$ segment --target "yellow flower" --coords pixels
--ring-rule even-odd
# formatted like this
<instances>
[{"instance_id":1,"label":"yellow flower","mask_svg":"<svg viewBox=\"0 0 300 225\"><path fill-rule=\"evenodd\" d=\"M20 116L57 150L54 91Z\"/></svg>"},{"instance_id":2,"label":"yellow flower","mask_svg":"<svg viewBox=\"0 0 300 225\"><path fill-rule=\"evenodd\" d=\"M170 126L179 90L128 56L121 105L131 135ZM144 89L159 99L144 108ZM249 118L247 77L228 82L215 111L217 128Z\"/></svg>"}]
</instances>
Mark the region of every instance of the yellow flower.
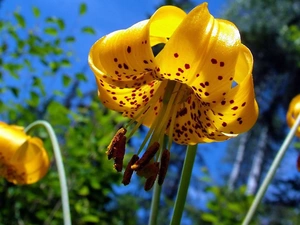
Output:
<instances>
[{"instance_id":1,"label":"yellow flower","mask_svg":"<svg viewBox=\"0 0 300 225\"><path fill-rule=\"evenodd\" d=\"M0 122L0 176L4 177L10 182L17 184L31 184L41 179L47 172L49 168L49 159L46 151L41 140L35 137L31 137L26 135L21 127L10 125Z\"/></svg>"},{"instance_id":2,"label":"yellow flower","mask_svg":"<svg viewBox=\"0 0 300 225\"><path fill-rule=\"evenodd\" d=\"M241 43L239 31L231 22L214 18L207 9L207 2L195 7L189 14L174 6L165 6L158 9L149 20L142 21L125 30L116 31L101 38L92 46L89 56L89 64L95 75L98 86L99 98L106 107L123 113L127 117L138 122L133 131L142 123L150 128L147 138L150 142L149 146L156 142L161 144L163 135L167 134L170 140L180 144L192 145L203 142L210 142L226 140L250 129L256 121L258 116L258 108L255 98L252 77L253 58L249 49ZM158 44L164 44L163 48L155 57L152 47Z\"/></svg>"},{"instance_id":3,"label":"yellow flower","mask_svg":"<svg viewBox=\"0 0 300 225\"><path fill-rule=\"evenodd\" d=\"M286 118L288 126L291 128L294 124L296 120L300 113L300 94L295 97L294 97L290 103L288 111L286 115ZM297 137L300 137L300 125L297 129L296 134Z\"/></svg>"}]
</instances>

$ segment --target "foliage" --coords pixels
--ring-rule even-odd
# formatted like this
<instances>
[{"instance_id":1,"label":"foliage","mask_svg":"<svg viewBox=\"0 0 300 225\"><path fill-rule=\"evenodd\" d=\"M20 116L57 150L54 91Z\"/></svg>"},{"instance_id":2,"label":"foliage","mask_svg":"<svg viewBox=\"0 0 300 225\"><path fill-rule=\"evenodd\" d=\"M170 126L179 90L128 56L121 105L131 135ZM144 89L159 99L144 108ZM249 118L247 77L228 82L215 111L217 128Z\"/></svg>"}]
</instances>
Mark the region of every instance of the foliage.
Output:
<instances>
[{"instance_id":1,"label":"foliage","mask_svg":"<svg viewBox=\"0 0 300 225\"><path fill-rule=\"evenodd\" d=\"M246 186L242 186L239 188L232 191L229 190L225 187L217 187L216 186L208 188L208 193L212 193L214 195L211 199L207 204L208 212L202 213L200 216L202 220L208 222L213 225L228 225L241 224L253 200L253 196L246 195Z\"/></svg>"}]
</instances>

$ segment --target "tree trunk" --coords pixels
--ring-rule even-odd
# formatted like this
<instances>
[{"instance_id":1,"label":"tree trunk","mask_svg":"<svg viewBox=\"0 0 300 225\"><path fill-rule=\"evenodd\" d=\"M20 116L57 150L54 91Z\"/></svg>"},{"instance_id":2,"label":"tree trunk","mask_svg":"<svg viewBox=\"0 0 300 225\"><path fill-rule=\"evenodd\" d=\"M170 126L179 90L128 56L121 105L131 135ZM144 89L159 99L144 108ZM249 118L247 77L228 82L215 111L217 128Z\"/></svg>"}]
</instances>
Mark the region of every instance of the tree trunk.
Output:
<instances>
[{"instance_id":1,"label":"tree trunk","mask_svg":"<svg viewBox=\"0 0 300 225\"><path fill-rule=\"evenodd\" d=\"M246 145L248 139L249 133L246 133L240 136L239 144L236 157L230 177L228 183L228 188L231 190L233 190L236 182L238 178L240 171L241 166L244 156Z\"/></svg>"},{"instance_id":2,"label":"tree trunk","mask_svg":"<svg viewBox=\"0 0 300 225\"><path fill-rule=\"evenodd\" d=\"M248 180L247 185L247 194L252 195L254 195L258 187L259 183L259 178L262 171L262 165L265 154L265 149L267 142L268 131L268 127L263 127L261 131L260 139L259 139L257 147L257 150L254 156L252 166L250 171Z\"/></svg>"}]
</instances>

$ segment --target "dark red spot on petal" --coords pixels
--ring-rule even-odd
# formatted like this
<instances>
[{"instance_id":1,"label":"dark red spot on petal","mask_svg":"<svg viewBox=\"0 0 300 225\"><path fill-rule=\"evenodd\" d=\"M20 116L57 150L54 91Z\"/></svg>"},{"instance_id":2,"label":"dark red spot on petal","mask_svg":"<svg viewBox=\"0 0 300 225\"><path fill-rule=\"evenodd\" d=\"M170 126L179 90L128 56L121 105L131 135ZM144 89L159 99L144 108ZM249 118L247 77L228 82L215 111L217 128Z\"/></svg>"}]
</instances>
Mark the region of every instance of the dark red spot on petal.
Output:
<instances>
[{"instance_id":1,"label":"dark red spot on petal","mask_svg":"<svg viewBox=\"0 0 300 225\"><path fill-rule=\"evenodd\" d=\"M220 62L220 67L224 67L225 63L224 62Z\"/></svg>"},{"instance_id":2,"label":"dark red spot on petal","mask_svg":"<svg viewBox=\"0 0 300 225\"><path fill-rule=\"evenodd\" d=\"M223 127L226 127L227 125L226 121L225 123L224 121L222 124Z\"/></svg>"},{"instance_id":3,"label":"dark red spot on petal","mask_svg":"<svg viewBox=\"0 0 300 225\"><path fill-rule=\"evenodd\" d=\"M245 101L242 105L243 108L246 104L246 103Z\"/></svg>"},{"instance_id":4,"label":"dark red spot on petal","mask_svg":"<svg viewBox=\"0 0 300 225\"><path fill-rule=\"evenodd\" d=\"M218 76L218 80L222 80L224 78L222 76Z\"/></svg>"},{"instance_id":5,"label":"dark red spot on petal","mask_svg":"<svg viewBox=\"0 0 300 225\"><path fill-rule=\"evenodd\" d=\"M190 65L189 64L185 64L185 68L188 69L190 68Z\"/></svg>"},{"instance_id":6,"label":"dark red spot on petal","mask_svg":"<svg viewBox=\"0 0 300 225\"><path fill-rule=\"evenodd\" d=\"M177 58L178 58L179 54L178 56L178 53L174 53L174 57Z\"/></svg>"},{"instance_id":7,"label":"dark red spot on petal","mask_svg":"<svg viewBox=\"0 0 300 225\"><path fill-rule=\"evenodd\" d=\"M238 106L235 106L231 109L233 110L237 110L238 108Z\"/></svg>"},{"instance_id":8,"label":"dark red spot on petal","mask_svg":"<svg viewBox=\"0 0 300 225\"><path fill-rule=\"evenodd\" d=\"M114 62L117 62L119 60L116 58L114 58Z\"/></svg>"},{"instance_id":9,"label":"dark red spot on petal","mask_svg":"<svg viewBox=\"0 0 300 225\"><path fill-rule=\"evenodd\" d=\"M211 60L212 65L213 64L217 64L217 60L213 58Z\"/></svg>"},{"instance_id":10,"label":"dark red spot on petal","mask_svg":"<svg viewBox=\"0 0 300 225\"><path fill-rule=\"evenodd\" d=\"M130 53L131 53L131 47L129 45L127 48L127 52Z\"/></svg>"},{"instance_id":11,"label":"dark red spot on petal","mask_svg":"<svg viewBox=\"0 0 300 225\"><path fill-rule=\"evenodd\" d=\"M233 104L234 102L234 100L230 100L230 104Z\"/></svg>"}]
</instances>

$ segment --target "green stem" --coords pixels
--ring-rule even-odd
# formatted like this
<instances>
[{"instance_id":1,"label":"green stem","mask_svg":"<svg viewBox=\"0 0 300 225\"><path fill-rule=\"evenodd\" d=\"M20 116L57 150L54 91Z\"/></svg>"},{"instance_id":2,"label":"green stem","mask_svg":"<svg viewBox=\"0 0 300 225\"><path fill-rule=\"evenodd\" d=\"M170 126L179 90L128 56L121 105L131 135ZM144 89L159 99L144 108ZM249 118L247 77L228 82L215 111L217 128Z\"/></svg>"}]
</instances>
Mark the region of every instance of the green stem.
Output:
<instances>
[{"instance_id":1,"label":"green stem","mask_svg":"<svg viewBox=\"0 0 300 225\"><path fill-rule=\"evenodd\" d=\"M158 212L159 205L160 201L161 187L158 183L158 181L156 180L154 185L154 189L153 191L151 204L150 215L148 224L151 225L155 225L157 224ZM164 134L163 140L163 144L160 152L159 159L160 161L162 154L163 151L166 147L166 145L168 141L168 137L165 135Z\"/></svg>"},{"instance_id":2,"label":"green stem","mask_svg":"<svg viewBox=\"0 0 300 225\"><path fill-rule=\"evenodd\" d=\"M148 225L156 225L157 223L158 211L160 199L161 188L156 179L154 186L153 194L152 196L151 207L149 221Z\"/></svg>"},{"instance_id":3,"label":"green stem","mask_svg":"<svg viewBox=\"0 0 300 225\"><path fill-rule=\"evenodd\" d=\"M64 225L71 225L71 221L69 203L68 191L65 173L64 167L61 154L60 149L57 138L54 131L52 127L47 121L39 120L32 123L28 126L25 129L26 134L27 133L32 129L37 126L43 126L47 131L51 141L54 153L57 166L60 183L61 192L61 196L63 212L64 221Z\"/></svg>"},{"instance_id":4,"label":"green stem","mask_svg":"<svg viewBox=\"0 0 300 225\"><path fill-rule=\"evenodd\" d=\"M254 200L249 210L248 211L246 216L242 224L243 225L248 225L250 222L257 208L267 189L267 188L271 181L284 155L288 148L288 147L292 140L297 130L297 129L300 124L300 114L299 114L294 124L283 143L276 156L264 180L256 195Z\"/></svg>"},{"instance_id":5,"label":"green stem","mask_svg":"<svg viewBox=\"0 0 300 225\"><path fill-rule=\"evenodd\" d=\"M184 163L178 190L177 197L176 197L174 209L170 225L180 225L185 203L189 185L193 167L196 154L197 146L198 145L190 145L187 147L187 151Z\"/></svg>"}]
</instances>

